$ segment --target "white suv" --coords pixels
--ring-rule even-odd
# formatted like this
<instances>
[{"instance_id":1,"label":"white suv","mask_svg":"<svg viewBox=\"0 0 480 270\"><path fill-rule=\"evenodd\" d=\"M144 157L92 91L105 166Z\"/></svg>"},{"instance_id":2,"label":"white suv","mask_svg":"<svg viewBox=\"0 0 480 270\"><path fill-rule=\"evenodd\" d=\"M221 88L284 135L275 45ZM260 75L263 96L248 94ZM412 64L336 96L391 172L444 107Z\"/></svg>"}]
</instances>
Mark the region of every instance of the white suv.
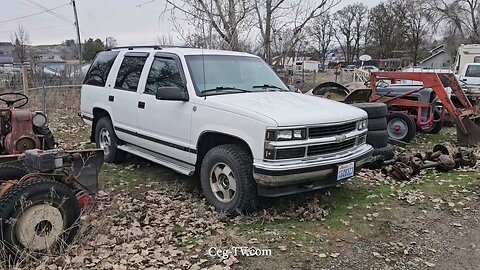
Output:
<instances>
[{"instance_id":1,"label":"white suv","mask_svg":"<svg viewBox=\"0 0 480 270\"><path fill-rule=\"evenodd\" d=\"M277 196L327 187L353 176L358 169L370 160L372 147L365 143L367 128L367 114L362 110L348 105L325 99L291 92L271 68L260 57L239 52L170 47L128 47L102 52L97 55L84 80L81 99L81 117L92 126L91 140L105 151L106 162L119 161L127 152L165 166L185 175L199 174L202 188L207 200L219 210L231 213L254 210L260 196Z\"/></svg>"}]
</instances>

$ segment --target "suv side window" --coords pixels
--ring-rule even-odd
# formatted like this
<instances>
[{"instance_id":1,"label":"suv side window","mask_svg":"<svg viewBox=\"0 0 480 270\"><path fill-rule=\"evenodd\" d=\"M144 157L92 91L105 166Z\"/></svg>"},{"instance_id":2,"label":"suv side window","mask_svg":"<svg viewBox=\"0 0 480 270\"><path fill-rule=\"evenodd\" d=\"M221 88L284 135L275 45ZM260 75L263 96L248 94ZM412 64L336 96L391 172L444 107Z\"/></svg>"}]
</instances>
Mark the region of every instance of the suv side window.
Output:
<instances>
[{"instance_id":1,"label":"suv side window","mask_svg":"<svg viewBox=\"0 0 480 270\"><path fill-rule=\"evenodd\" d=\"M142 70L146 61L147 57L125 56L119 69L116 80L115 87L116 88L135 92L137 89L139 81L141 76Z\"/></svg>"},{"instance_id":2,"label":"suv side window","mask_svg":"<svg viewBox=\"0 0 480 270\"><path fill-rule=\"evenodd\" d=\"M94 61L90 67L85 77L83 84L98 86L104 87L106 83L108 75L113 64L119 52L117 51L104 51L106 52L101 52L97 54Z\"/></svg>"},{"instance_id":3,"label":"suv side window","mask_svg":"<svg viewBox=\"0 0 480 270\"><path fill-rule=\"evenodd\" d=\"M183 87L183 82L179 68L175 60L171 58L159 57L155 57L150 72L148 76L146 85L144 93L147 94L155 95L160 88L164 87Z\"/></svg>"}]
</instances>

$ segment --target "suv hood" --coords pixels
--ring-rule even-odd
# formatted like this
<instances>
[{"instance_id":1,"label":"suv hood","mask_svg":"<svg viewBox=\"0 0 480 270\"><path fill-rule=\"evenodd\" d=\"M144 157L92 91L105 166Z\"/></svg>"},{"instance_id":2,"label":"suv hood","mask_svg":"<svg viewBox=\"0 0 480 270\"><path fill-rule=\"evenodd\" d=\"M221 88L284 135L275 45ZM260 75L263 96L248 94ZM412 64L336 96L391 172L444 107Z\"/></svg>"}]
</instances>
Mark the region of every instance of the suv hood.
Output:
<instances>
[{"instance_id":1,"label":"suv hood","mask_svg":"<svg viewBox=\"0 0 480 270\"><path fill-rule=\"evenodd\" d=\"M318 97L298 93L286 92L258 92L253 93L244 93L207 96L206 101L212 106L223 109L230 110L224 107L229 106L233 112L239 113L244 110L250 117L256 114L260 114L271 119L276 122L278 126L314 125L319 124L349 121L367 117L367 113L358 108L342 103Z\"/></svg>"}]
</instances>

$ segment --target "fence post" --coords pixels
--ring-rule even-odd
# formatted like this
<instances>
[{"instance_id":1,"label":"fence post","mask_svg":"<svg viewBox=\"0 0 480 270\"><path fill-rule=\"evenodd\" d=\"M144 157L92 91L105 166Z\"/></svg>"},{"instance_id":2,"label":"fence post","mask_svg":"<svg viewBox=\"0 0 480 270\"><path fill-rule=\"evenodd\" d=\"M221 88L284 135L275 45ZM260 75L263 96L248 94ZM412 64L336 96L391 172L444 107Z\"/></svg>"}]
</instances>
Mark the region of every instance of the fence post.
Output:
<instances>
[{"instance_id":1,"label":"fence post","mask_svg":"<svg viewBox=\"0 0 480 270\"><path fill-rule=\"evenodd\" d=\"M42 111L45 115L46 113L46 95L45 80L43 80L42 85Z\"/></svg>"}]
</instances>

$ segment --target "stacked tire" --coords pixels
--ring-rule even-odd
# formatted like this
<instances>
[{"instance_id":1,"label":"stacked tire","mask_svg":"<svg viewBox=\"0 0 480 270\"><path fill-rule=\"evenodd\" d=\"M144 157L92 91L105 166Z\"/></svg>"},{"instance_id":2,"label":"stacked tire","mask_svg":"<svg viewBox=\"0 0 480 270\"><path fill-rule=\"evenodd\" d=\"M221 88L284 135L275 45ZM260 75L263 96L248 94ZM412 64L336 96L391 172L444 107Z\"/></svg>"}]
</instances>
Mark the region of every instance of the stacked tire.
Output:
<instances>
[{"instance_id":1,"label":"stacked tire","mask_svg":"<svg viewBox=\"0 0 480 270\"><path fill-rule=\"evenodd\" d=\"M373 156L381 156L383 159L383 163L386 164L391 163L395 161L395 154L393 145L388 143L389 139L389 135L387 131L387 106L383 103L357 103L352 105L364 110L368 115L368 129L366 142L374 147Z\"/></svg>"}]
</instances>

